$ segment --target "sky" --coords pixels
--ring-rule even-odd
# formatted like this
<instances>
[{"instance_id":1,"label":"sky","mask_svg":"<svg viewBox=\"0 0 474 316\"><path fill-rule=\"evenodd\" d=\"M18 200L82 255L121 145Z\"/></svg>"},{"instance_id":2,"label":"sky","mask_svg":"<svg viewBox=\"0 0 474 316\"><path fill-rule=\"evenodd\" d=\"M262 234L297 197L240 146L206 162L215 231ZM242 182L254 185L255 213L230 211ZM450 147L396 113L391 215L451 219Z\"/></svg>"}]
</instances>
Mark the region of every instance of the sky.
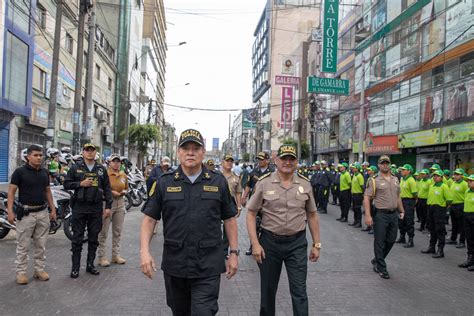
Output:
<instances>
[{"instance_id":1,"label":"sky","mask_svg":"<svg viewBox=\"0 0 474 316\"><path fill-rule=\"evenodd\" d=\"M199 130L206 140L208 151L212 146L212 138L220 138L220 146L228 137L230 113L232 122L239 111L209 112L174 108L168 105L174 105L199 108L226 109L244 109L252 107L252 70L251 53L254 40L253 33L267 0L165 0L168 51L166 63L165 116L166 120L174 125L178 136L184 129L193 128ZM177 46L181 42L186 42L185 45Z\"/></svg>"}]
</instances>

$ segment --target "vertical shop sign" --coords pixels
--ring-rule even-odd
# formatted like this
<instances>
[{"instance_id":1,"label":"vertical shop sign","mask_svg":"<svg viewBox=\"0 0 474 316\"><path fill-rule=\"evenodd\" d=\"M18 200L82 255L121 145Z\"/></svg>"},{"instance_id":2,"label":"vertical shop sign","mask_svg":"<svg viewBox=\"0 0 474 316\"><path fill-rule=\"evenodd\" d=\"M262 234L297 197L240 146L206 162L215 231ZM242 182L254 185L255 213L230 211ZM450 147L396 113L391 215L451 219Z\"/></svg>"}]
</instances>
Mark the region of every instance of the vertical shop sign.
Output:
<instances>
[{"instance_id":1,"label":"vertical shop sign","mask_svg":"<svg viewBox=\"0 0 474 316\"><path fill-rule=\"evenodd\" d=\"M323 57L322 64L323 62L322 71L325 72L336 72L337 68L337 53L338 31L338 26L339 0L325 0L324 9L324 15L323 38Z\"/></svg>"},{"instance_id":2,"label":"vertical shop sign","mask_svg":"<svg viewBox=\"0 0 474 316\"><path fill-rule=\"evenodd\" d=\"M292 114L293 92L293 87L282 87L282 102L281 123L281 127L285 129L291 129L292 123Z\"/></svg>"}]
</instances>

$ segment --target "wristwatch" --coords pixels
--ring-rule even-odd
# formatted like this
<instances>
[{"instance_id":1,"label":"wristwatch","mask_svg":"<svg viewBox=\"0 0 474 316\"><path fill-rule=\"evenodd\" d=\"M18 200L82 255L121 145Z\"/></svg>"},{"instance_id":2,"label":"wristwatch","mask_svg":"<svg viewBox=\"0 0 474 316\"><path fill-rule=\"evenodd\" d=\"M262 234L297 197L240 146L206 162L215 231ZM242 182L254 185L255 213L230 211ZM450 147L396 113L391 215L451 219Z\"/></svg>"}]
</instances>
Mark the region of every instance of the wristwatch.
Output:
<instances>
[{"instance_id":1,"label":"wristwatch","mask_svg":"<svg viewBox=\"0 0 474 316\"><path fill-rule=\"evenodd\" d=\"M229 255L234 254L237 256L239 256L240 252L240 250L238 249L230 249L229 251Z\"/></svg>"},{"instance_id":2,"label":"wristwatch","mask_svg":"<svg viewBox=\"0 0 474 316\"><path fill-rule=\"evenodd\" d=\"M312 247L313 247L319 250L321 249L321 243L319 242L315 243L313 243Z\"/></svg>"}]
</instances>

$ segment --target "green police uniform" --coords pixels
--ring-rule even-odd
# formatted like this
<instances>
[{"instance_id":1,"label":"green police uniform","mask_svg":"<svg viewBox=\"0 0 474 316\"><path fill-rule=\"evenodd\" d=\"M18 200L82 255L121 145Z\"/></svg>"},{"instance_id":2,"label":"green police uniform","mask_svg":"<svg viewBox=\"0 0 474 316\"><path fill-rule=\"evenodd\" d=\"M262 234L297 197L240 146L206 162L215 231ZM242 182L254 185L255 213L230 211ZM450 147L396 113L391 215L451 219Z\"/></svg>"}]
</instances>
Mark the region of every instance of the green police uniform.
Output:
<instances>
[{"instance_id":1,"label":"green police uniform","mask_svg":"<svg viewBox=\"0 0 474 316\"><path fill-rule=\"evenodd\" d=\"M416 206L420 219L420 226L419 231L424 231L426 227L427 215L427 201L429 190L429 188L431 184L431 180L425 178L418 181L417 186L418 196L418 200ZM429 171L425 169L420 172L420 174L427 174L430 172Z\"/></svg>"},{"instance_id":2,"label":"green police uniform","mask_svg":"<svg viewBox=\"0 0 474 316\"><path fill-rule=\"evenodd\" d=\"M468 268L468 271L474 271L474 190L469 189L465 192L464 209L464 230L467 247L468 253L468 257L467 261L459 265L459 267ZM467 179L473 179L470 181L474 181L474 175L472 175Z\"/></svg>"},{"instance_id":3,"label":"green police uniform","mask_svg":"<svg viewBox=\"0 0 474 316\"><path fill-rule=\"evenodd\" d=\"M354 215L354 222L349 225L356 227L357 228L361 227L362 207L363 200L364 184L364 177L358 170L352 178L351 185L352 202Z\"/></svg>"},{"instance_id":4,"label":"green police uniform","mask_svg":"<svg viewBox=\"0 0 474 316\"><path fill-rule=\"evenodd\" d=\"M347 222L349 210L351 206L352 199L351 190L351 182L352 182L350 173L346 170L340 174L340 202L341 216L339 220L342 222ZM345 165L347 169L347 164L345 164Z\"/></svg>"},{"instance_id":5,"label":"green police uniform","mask_svg":"<svg viewBox=\"0 0 474 316\"><path fill-rule=\"evenodd\" d=\"M450 238L447 243L450 244L457 244L459 248L464 246L465 240L465 236L463 227L464 223L463 216L465 193L468 189L468 183L461 178L460 181L453 182L450 187L453 199L453 201L450 209L450 213L452 225L452 232ZM463 174L464 170L457 169L457 174ZM457 237L459 233L459 242L457 242Z\"/></svg>"},{"instance_id":6,"label":"green police uniform","mask_svg":"<svg viewBox=\"0 0 474 316\"><path fill-rule=\"evenodd\" d=\"M412 247L415 229L415 206L416 202L417 192L418 191L416 181L410 174L408 177L402 177L400 183L401 193L401 197L403 205L405 212L404 218L399 220L400 241L403 242L405 241L405 235L408 235L409 240L407 246ZM403 169L413 171L412 167L409 165L405 165L401 168Z\"/></svg>"}]
</instances>

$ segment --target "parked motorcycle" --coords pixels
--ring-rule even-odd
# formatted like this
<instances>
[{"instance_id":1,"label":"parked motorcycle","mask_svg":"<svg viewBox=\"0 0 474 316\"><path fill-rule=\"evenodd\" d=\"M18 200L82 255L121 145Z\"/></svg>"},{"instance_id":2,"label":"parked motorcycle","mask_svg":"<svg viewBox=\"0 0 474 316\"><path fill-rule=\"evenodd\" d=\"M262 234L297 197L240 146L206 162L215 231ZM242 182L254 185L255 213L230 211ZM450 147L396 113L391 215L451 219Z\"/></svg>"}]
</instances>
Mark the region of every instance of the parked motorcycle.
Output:
<instances>
[{"instance_id":1,"label":"parked motorcycle","mask_svg":"<svg viewBox=\"0 0 474 316\"><path fill-rule=\"evenodd\" d=\"M7 192L0 191L0 239L2 239L6 237L11 229L16 229L15 225L10 224L8 221L7 203L7 199L8 195ZM19 202L15 200L14 205L14 213L18 203Z\"/></svg>"}]
</instances>

